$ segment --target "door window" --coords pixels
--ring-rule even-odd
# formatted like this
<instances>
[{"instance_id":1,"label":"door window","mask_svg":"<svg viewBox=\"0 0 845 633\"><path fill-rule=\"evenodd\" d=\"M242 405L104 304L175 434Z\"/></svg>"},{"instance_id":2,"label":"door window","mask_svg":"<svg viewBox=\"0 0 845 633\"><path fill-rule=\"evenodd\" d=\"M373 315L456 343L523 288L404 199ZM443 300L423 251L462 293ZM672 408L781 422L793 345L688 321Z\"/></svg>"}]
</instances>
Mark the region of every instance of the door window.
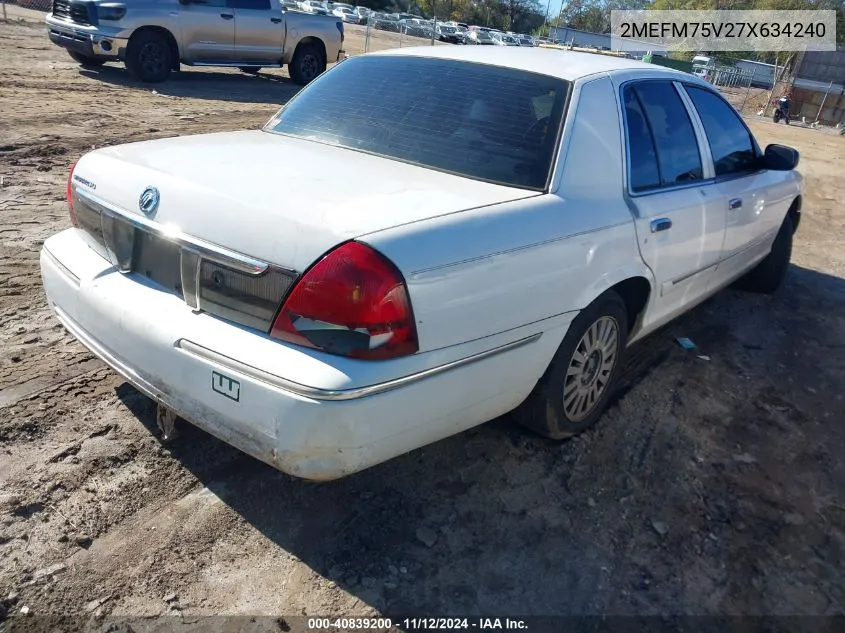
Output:
<instances>
[{"instance_id":1,"label":"door window","mask_svg":"<svg viewBox=\"0 0 845 633\"><path fill-rule=\"evenodd\" d=\"M755 144L748 130L734 110L719 96L707 89L688 85L684 87L693 103L704 127L713 159L716 177L744 173L758 169L759 161Z\"/></svg>"},{"instance_id":2,"label":"door window","mask_svg":"<svg viewBox=\"0 0 845 633\"><path fill-rule=\"evenodd\" d=\"M700 153L693 126L683 102L673 84L667 81L645 81L626 86L624 96L629 149L630 180L632 190L637 191L680 185L701 180L703 175Z\"/></svg>"}]
</instances>

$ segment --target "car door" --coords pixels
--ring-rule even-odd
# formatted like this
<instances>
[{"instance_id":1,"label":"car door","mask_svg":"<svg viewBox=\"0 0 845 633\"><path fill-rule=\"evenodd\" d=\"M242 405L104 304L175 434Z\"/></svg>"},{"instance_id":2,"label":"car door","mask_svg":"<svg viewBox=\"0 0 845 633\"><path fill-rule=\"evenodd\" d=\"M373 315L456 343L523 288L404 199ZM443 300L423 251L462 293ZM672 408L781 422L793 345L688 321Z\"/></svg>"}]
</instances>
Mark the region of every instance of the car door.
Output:
<instances>
[{"instance_id":1,"label":"car door","mask_svg":"<svg viewBox=\"0 0 845 633\"><path fill-rule=\"evenodd\" d=\"M284 35L283 15L276 0L227 0L235 15L235 57L237 61L268 64L279 64L282 58Z\"/></svg>"},{"instance_id":2,"label":"car door","mask_svg":"<svg viewBox=\"0 0 845 633\"><path fill-rule=\"evenodd\" d=\"M226 0L188 0L186 4L181 4L179 17L184 61L191 63L195 62L206 63L220 62L227 63L232 62L234 50L235 24L234 13L228 8Z\"/></svg>"},{"instance_id":3,"label":"car door","mask_svg":"<svg viewBox=\"0 0 845 633\"><path fill-rule=\"evenodd\" d=\"M720 256L725 233L726 213L719 190L712 179L712 168L702 155L700 139L676 81L648 79L623 84L621 92L626 139L628 200L633 209L640 250L644 260L653 272L656 282L644 327L657 327L676 316L705 296Z\"/></svg>"},{"instance_id":4,"label":"car door","mask_svg":"<svg viewBox=\"0 0 845 633\"><path fill-rule=\"evenodd\" d=\"M750 131L732 107L716 92L705 87L688 84L684 87L702 124L713 163L715 179L727 213L726 234L719 265L714 282L722 286L752 266L767 253L792 199L792 190L782 173L761 169L761 152Z\"/></svg>"}]
</instances>

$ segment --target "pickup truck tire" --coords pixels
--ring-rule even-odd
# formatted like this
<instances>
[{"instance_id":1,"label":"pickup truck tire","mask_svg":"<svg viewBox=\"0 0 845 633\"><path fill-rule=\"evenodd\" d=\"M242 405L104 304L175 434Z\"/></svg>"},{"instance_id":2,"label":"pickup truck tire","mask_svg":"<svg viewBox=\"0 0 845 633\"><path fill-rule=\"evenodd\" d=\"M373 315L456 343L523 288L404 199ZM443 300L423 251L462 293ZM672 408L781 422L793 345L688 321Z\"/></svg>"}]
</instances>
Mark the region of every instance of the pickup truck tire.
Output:
<instances>
[{"instance_id":1,"label":"pickup truck tire","mask_svg":"<svg viewBox=\"0 0 845 633\"><path fill-rule=\"evenodd\" d=\"M615 390L628 335L628 312L624 301L615 291L608 291L595 300L574 319L547 370L525 402L515 412L516 420L522 425L550 438L558 440L568 438L587 430L598 421Z\"/></svg>"},{"instance_id":2,"label":"pickup truck tire","mask_svg":"<svg viewBox=\"0 0 845 633\"><path fill-rule=\"evenodd\" d=\"M303 86L309 83L326 70L326 63L319 48L312 44L302 44L296 48L293 58L288 67L289 74L294 83Z\"/></svg>"},{"instance_id":3,"label":"pickup truck tire","mask_svg":"<svg viewBox=\"0 0 845 633\"><path fill-rule=\"evenodd\" d=\"M168 41L162 34L155 31L148 30L135 33L128 42L125 61L127 69L132 76L141 81L151 83L158 83L164 81L169 75L174 63L172 50Z\"/></svg>"},{"instance_id":4,"label":"pickup truck tire","mask_svg":"<svg viewBox=\"0 0 845 633\"><path fill-rule=\"evenodd\" d=\"M85 55L72 51L68 51L68 53L72 59L85 68L89 68L96 69L102 67L106 60L97 57Z\"/></svg>"},{"instance_id":5,"label":"pickup truck tire","mask_svg":"<svg viewBox=\"0 0 845 633\"><path fill-rule=\"evenodd\" d=\"M788 214L784 220L773 243L770 253L753 269L743 277L739 279L735 285L738 289L765 294L772 294L780 287L787 273L791 258L794 231L792 219Z\"/></svg>"}]
</instances>

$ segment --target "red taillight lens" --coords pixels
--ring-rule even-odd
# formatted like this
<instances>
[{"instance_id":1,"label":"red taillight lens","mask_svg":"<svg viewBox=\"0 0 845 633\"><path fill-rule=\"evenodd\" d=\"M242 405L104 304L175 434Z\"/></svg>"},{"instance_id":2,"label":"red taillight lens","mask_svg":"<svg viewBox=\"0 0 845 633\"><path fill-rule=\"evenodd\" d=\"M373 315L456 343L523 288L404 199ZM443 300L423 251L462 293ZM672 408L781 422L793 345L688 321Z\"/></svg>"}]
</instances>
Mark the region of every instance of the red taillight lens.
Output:
<instances>
[{"instance_id":1,"label":"red taillight lens","mask_svg":"<svg viewBox=\"0 0 845 633\"><path fill-rule=\"evenodd\" d=\"M70 167L66 188L66 195L68 207L68 210L71 222L74 227L80 227L77 216L73 206L72 191L72 183L74 170L77 163L75 161Z\"/></svg>"},{"instance_id":2,"label":"red taillight lens","mask_svg":"<svg viewBox=\"0 0 845 633\"><path fill-rule=\"evenodd\" d=\"M331 252L306 272L285 301L271 329L270 336L330 353L362 359L388 359L415 353L418 348L414 319L405 283L401 274L389 260L368 246L357 242L348 242Z\"/></svg>"}]
</instances>

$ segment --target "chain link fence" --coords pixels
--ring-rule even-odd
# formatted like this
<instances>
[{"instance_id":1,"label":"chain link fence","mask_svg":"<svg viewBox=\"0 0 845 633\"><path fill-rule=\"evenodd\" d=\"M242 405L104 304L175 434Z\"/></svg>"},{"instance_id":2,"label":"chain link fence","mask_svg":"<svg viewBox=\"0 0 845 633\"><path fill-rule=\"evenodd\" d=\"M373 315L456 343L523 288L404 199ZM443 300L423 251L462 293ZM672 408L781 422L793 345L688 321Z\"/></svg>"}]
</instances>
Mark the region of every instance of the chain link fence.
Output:
<instances>
[{"instance_id":1,"label":"chain link fence","mask_svg":"<svg viewBox=\"0 0 845 633\"><path fill-rule=\"evenodd\" d=\"M364 45L363 52L367 52L406 47L423 46L448 45L448 39L456 29L445 24L436 18L429 20L423 20L418 18L398 20L394 15L376 14L367 18L365 25L347 25L347 31L363 29Z\"/></svg>"}]
</instances>

